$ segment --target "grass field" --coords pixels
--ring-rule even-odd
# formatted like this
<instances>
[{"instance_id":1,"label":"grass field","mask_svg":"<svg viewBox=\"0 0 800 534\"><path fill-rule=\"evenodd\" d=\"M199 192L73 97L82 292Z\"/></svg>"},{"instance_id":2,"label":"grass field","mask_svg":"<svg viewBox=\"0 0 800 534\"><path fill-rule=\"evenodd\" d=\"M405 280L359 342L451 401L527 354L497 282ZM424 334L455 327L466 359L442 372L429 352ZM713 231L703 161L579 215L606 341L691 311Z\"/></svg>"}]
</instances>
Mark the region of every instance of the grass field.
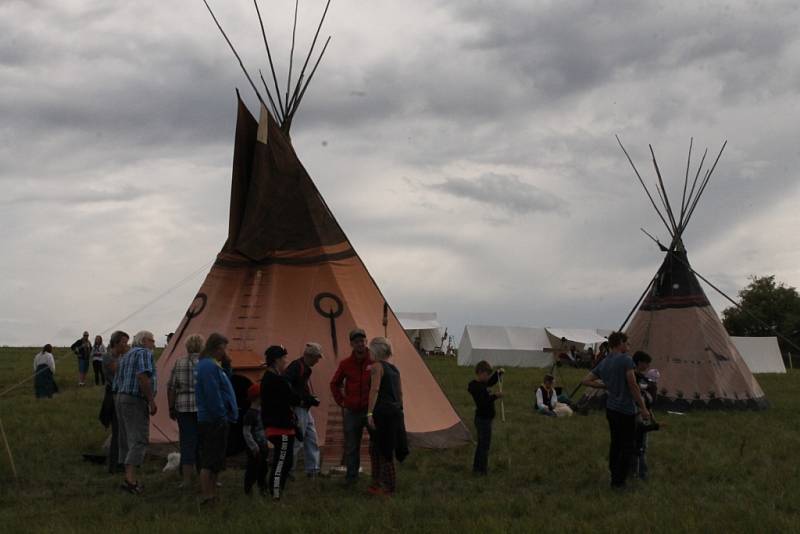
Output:
<instances>
[{"instance_id":1,"label":"grass field","mask_svg":"<svg viewBox=\"0 0 800 534\"><path fill-rule=\"evenodd\" d=\"M215 508L199 510L196 494L177 491L177 476L161 474L162 459L152 459L144 468L145 495L136 497L117 490L120 479L81 459L81 452L99 452L106 433L96 420L102 393L101 387L75 387L76 361L67 355L57 365L57 380L63 392L52 400L36 401L29 383L0 398L0 415L14 454L19 479L15 482L5 450L0 450L0 532L202 532L453 532L783 532L800 530L800 481L797 455L800 400L797 396L800 374L758 376L773 406L766 412L696 413L679 416L656 413L667 428L650 436L651 480L619 495L608 490L606 462L607 428L602 412L556 420L534 415L529 407L533 389L541 378L542 370L509 370L506 381L508 423L496 421L489 478L474 478L470 472L473 447L442 451L415 450L398 471L398 495L389 501L366 496L366 479L356 491L344 489L338 477L311 481L299 476L280 503L242 496L240 469L223 472L223 502ZM472 372L449 361L431 360L430 367L464 420L471 426L472 405L465 388ZM0 392L29 375L34 349L0 349ZM563 376L567 385L575 384L582 372L572 370Z\"/></svg>"}]
</instances>

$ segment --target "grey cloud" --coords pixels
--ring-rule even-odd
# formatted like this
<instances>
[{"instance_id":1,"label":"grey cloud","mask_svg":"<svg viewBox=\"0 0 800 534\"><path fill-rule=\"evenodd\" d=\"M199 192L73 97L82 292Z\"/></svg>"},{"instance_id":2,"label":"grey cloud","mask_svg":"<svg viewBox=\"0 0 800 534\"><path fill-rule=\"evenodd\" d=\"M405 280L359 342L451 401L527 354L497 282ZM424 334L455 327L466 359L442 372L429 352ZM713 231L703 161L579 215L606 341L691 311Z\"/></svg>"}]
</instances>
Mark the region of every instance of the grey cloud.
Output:
<instances>
[{"instance_id":1,"label":"grey cloud","mask_svg":"<svg viewBox=\"0 0 800 534\"><path fill-rule=\"evenodd\" d=\"M30 192L15 196L1 202L0 204L19 206L29 204L52 203L74 205L89 205L107 203L121 203L132 202L153 194L152 192L126 184L121 186L112 188L90 187L82 187L77 190L60 191L50 188L34 193Z\"/></svg>"},{"instance_id":2,"label":"grey cloud","mask_svg":"<svg viewBox=\"0 0 800 534\"><path fill-rule=\"evenodd\" d=\"M555 195L523 181L517 176L502 175L487 173L475 179L455 178L448 178L444 182L431 186L435 189L459 198L470 200L501 211L501 215L506 212L515 215L524 215L539 212L555 212L561 210L564 205L564 201Z\"/></svg>"}]
</instances>

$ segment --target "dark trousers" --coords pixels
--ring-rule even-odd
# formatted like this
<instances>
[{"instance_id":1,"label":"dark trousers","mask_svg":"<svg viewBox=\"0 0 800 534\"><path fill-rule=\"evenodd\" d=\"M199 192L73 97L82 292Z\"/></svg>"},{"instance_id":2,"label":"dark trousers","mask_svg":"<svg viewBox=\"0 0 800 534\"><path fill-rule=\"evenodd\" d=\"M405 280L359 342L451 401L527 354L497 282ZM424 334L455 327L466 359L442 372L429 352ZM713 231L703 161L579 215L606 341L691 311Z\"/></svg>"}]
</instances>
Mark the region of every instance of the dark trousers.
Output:
<instances>
[{"instance_id":1,"label":"dark trousers","mask_svg":"<svg viewBox=\"0 0 800 534\"><path fill-rule=\"evenodd\" d=\"M353 481L357 479L360 467L360 450L363 431L366 426L366 411L352 411L348 409L344 409L344 421L345 447L346 479Z\"/></svg>"},{"instance_id":2,"label":"dark trousers","mask_svg":"<svg viewBox=\"0 0 800 534\"><path fill-rule=\"evenodd\" d=\"M95 385L101 385L105 383L104 374L102 368L102 361L92 360L92 364L94 375Z\"/></svg>"},{"instance_id":3,"label":"dark trousers","mask_svg":"<svg viewBox=\"0 0 800 534\"><path fill-rule=\"evenodd\" d=\"M111 418L111 439L108 452L108 469L109 473L116 473L118 470L118 465L120 464L119 457L119 426L116 413L116 409L114 409Z\"/></svg>"},{"instance_id":4,"label":"dark trousers","mask_svg":"<svg viewBox=\"0 0 800 534\"><path fill-rule=\"evenodd\" d=\"M477 446L475 452L473 464L473 472L484 474L488 473L488 456L491 444L492 428L492 419L475 416L474 422L477 432Z\"/></svg>"},{"instance_id":5,"label":"dark trousers","mask_svg":"<svg viewBox=\"0 0 800 534\"><path fill-rule=\"evenodd\" d=\"M624 486L634 456L635 444L636 418L634 414L627 414L607 409L606 414L609 425L610 435L609 468L611 475L611 485L615 487Z\"/></svg>"},{"instance_id":6,"label":"dark trousers","mask_svg":"<svg viewBox=\"0 0 800 534\"><path fill-rule=\"evenodd\" d=\"M274 499L279 499L285 487L287 479L293 463L293 456L295 436L291 435L280 435L267 438L274 445L272 466L270 476L270 490Z\"/></svg>"},{"instance_id":7,"label":"dark trousers","mask_svg":"<svg viewBox=\"0 0 800 534\"><path fill-rule=\"evenodd\" d=\"M247 463L244 476L244 490L246 494L250 494L253 486L257 481L258 486L262 493L266 493L267 489L266 479L268 472L268 448L264 446L259 448L259 454L254 454L249 448L247 451Z\"/></svg>"}]
</instances>

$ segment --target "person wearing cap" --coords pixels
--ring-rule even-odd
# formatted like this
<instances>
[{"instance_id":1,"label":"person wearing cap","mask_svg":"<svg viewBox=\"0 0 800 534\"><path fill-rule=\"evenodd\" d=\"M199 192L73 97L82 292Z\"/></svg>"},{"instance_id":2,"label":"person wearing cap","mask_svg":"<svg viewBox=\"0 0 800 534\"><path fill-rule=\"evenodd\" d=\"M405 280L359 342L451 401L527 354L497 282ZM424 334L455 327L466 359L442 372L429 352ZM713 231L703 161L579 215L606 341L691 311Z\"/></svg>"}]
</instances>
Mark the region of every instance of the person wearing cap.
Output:
<instances>
[{"instance_id":1,"label":"person wearing cap","mask_svg":"<svg viewBox=\"0 0 800 534\"><path fill-rule=\"evenodd\" d=\"M84 386L87 372L89 368L89 364L92 352L92 344L89 338L89 332L84 330L82 337L73 343L70 348L77 357L78 359L79 377L78 386Z\"/></svg>"},{"instance_id":2,"label":"person wearing cap","mask_svg":"<svg viewBox=\"0 0 800 534\"><path fill-rule=\"evenodd\" d=\"M320 452L318 444L314 418L310 411L312 407L320 406L319 399L314 395L310 381L312 369L322 358L322 348L320 344L315 342L309 342L305 345L303 356L291 362L286 369L285 375L295 392L300 398L300 404L294 408L297 425L303 435L303 442L295 441L294 459L297 460L301 447L304 452L304 466L307 477L313 478L319 475L320 467Z\"/></svg>"},{"instance_id":3,"label":"person wearing cap","mask_svg":"<svg viewBox=\"0 0 800 534\"><path fill-rule=\"evenodd\" d=\"M198 426L200 479L202 497L201 504L211 504L217 500L216 492L218 475L225 467L229 428L229 424L234 423L238 420L238 406L232 385L227 375L216 362L222 362L226 357L228 338L218 333L211 333L207 340L195 368L195 396Z\"/></svg>"},{"instance_id":4,"label":"person wearing cap","mask_svg":"<svg viewBox=\"0 0 800 534\"><path fill-rule=\"evenodd\" d=\"M242 431L244 440L247 447L247 463L244 475L244 491L246 495L251 495L253 485L257 482L261 495L266 495L267 491L266 477L268 472L268 447L262 420L261 411L260 393L261 389L260 384L256 383L249 387L246 394L251 406L242 418Z\"/></svg>"},{"instance_id":5,"label":"person wearing cap","mask_svg":"<svg viewBox=\"0 0 800 534\"><path fill-rule=\"evenodd\" d=\"M261 414L267 440L273 445L273 457L269 480L270 484L269 489L274 500L279 500L285 487L293 461L294 445L297 434L294 407L300 405L300 398L284 375L287 364L287 351L282 345L272 345L265 352L267 368L262 378L260 395L262 409Z\"/></svg>"},{"instance_id":6,"label":"person wearing cap","mask_svg":"<svg viewBox=\"0 0 800 534\"><path fill-rule=\"evenodd\" d=\"M367 410L369 401L370 379L370 367L374 362L367 346L365 330L356 327L349 334L352 352L349 357L341 361L330 383L331 392L337 404L343 408L345 443L346 483L350 485L356 483L360 467L360 451L362 435L367 423Z\"/></svg>"}]
</instances>

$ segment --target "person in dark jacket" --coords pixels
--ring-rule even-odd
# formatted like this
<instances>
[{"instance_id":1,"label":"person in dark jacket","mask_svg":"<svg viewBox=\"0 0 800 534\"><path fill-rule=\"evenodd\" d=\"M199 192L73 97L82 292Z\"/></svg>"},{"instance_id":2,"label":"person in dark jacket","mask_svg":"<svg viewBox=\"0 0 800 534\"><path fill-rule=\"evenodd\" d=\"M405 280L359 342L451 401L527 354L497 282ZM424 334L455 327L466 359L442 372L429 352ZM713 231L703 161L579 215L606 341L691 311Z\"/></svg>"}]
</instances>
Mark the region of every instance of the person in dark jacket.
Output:
<instances>
[{"instance_id":1,"label":"person in dark jacket","mask_svg":"<svg viewBox=\"0 0 800 534\"><path fill-rule=\"evenodd\" d=\"M356 483L360 466L360 448L363 431L367 423L366 418L368 404L370 384L370 365L374 362L367 347L365 330L356 327L349 334L350 343L353 350L351 356L341 361L330 383L332 394L337 404L343 408L343 416L345 440L346 483L351 485Z\"/></svg>"},{"instance_id":2,"label":"person in dark jacket","mask_svg":"<svg viewBox=\"0 0 800 534\"><path fill-rule=\"evenodd\" d=\"M310 479L318 476L320 471L320 454L314 417L311 413L311 408L319 406L320 401L314 394L310 380L312 373L312 369L322 358L322 348L320 344L313 342L309 342L305 345L303 356L291 362L286 369L285 375L295 391L301 398L300 404L294 408L298 428L303 435L303 442L295 441L294 460L298 460L300 449L304 451L304 466L306 474Z\"/></svg>"},{"instance_id":3,"label":"person in dark jacket","mask_svg":"<svg viewBox=\"0 0 800 534\"><path fill-rule=\"evenodd\" d=\"M299 405L301 400L283 374L287 365L287 350L281 346L275 345L269 347L265 352L267 368L261 382L261 416L267 438L274 448L269 481L270 485L269 489L274 500L279 500L285 487L293 459L294 444L297 436L294 407Z\"/></svg>"},{"instance_id":4,"label":"person in dark jacket","mask_svg":"<svg viewBox=\"0 0 800 534\"><path fill-rule=\"evenodd\" d=\"M371 368L369 402L367 421L370 432L370 451L372 475L372 484L368 490L371 494L392 496L396 488L396 472L394 462L395 455L402 461L408 450L402 450L398 445L405 442L400 436L404 431L403 397L400 374L397 368L386 360L392 356L392 346L388 339L381 337L371 339L369 346L370 352L376 362Z\"/></svg>"},{"instance_id":5,"label":"person in dark jacket","mask_svg":"<svg viewBox=\"0 0 800 534\"><path fill-rule=\"evenodd\" d=\"M84 386L87 372L89 368L89 364L93 348L90 340L88 331L84 331L82 337L73 343L70 348L77 357L78 361L79 375L79 379L78 386Z\"/></svg>"},{"instance_id":6,"label":"person in dark jacket","mask_svg":"<svg viewBox=\"0 0 800 534\"><path fill-rule=\"evenodd\" d=\"M475 402L476 407L474 421L478 437L473 466L473 473L485 476L488 472L488 456L491 443L492 423L495 416L494 401L503 396L502 392L492 392L489 388L497 383L504 370L500 368L494 373L491 365L485 361L480 361L475 368L476 378L469 383L468 390Z\"/></svg>"}]
</instances>

